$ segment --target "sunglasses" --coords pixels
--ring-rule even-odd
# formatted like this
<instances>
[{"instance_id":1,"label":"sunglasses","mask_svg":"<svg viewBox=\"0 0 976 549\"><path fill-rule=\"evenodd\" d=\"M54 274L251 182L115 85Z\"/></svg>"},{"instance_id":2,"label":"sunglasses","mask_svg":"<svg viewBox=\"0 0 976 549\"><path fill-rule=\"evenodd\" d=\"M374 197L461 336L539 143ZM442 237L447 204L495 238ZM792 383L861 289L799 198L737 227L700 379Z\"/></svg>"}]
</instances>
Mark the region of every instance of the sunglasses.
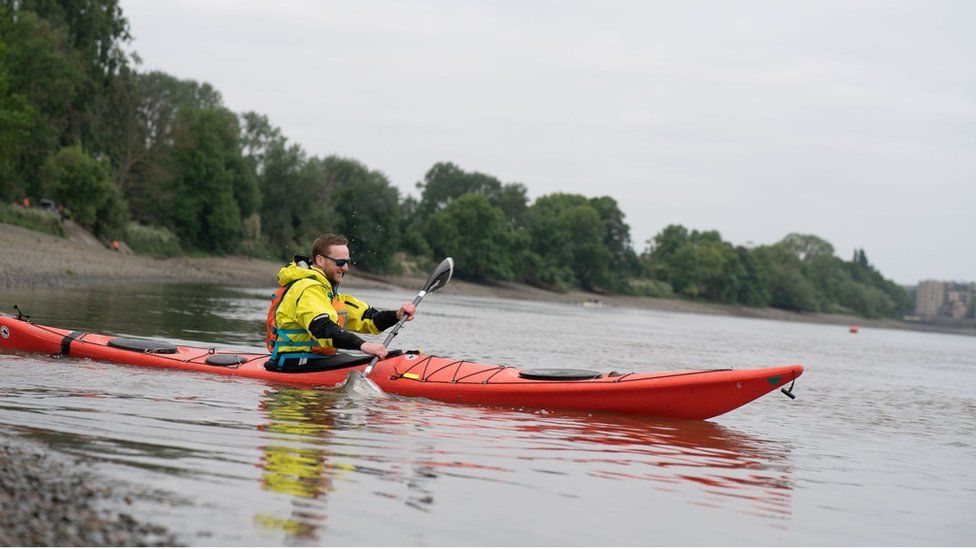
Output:
<instances>
[{"instance_id":1,"label":"sunglasses","mask_svg":"<svg viewBox=\"0 0 976 549\"><path fill-rule=\"evenodd\" d=\"M327 256L322 256L332 261L339 267L343 267L347 265L352 265L356 263L350 258L338 259Z\"/></svg>"}]
</instances>

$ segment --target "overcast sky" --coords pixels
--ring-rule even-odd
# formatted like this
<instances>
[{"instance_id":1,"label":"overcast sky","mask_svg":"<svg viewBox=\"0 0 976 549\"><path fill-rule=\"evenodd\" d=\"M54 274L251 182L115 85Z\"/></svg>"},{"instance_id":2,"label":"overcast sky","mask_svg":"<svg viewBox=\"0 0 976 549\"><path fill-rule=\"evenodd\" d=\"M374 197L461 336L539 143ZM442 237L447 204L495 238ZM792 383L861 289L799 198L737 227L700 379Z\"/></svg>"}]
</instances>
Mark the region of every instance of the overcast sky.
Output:
<instances>
[{"instance_id":1,"label":"overcast sky","mask_svg":"<svg viewBox=\"0 0 976 549\"><path fill-rule=\"evenodd\" d=\"M847 259L860 247L885 276L903 284L926 278L976 280L976 1L609 1L369 2L198 0L121 0L144 71L155 70L214 84L231 110L260 112L311 155L352 157L385 174L405 193L417 194L414 185L435 162L446 161L527 186L531 199L554 191L615 197L625 214L636 250L668 224L719 231L732 244L769 244L792 232L816 234L832 243L840 257Z\"/></svg>"}]
</instances>

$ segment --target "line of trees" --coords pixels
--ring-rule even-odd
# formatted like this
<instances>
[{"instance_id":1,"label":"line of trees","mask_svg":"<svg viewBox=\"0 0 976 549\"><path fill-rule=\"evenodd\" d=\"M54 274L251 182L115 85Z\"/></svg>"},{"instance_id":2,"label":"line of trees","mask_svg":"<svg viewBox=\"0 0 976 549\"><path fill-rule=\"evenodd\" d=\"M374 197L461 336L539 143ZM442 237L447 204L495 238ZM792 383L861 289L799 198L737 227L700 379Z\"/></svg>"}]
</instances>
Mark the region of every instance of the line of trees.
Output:
<instances>
[{"instance_id":1,"label":"line of trees","mask_svg":"<svg viewBox=\"0 0 976 549\"><path fill-rule=\"evenodd\" d=\"M682 295L726 303L762 307L769 306L791 310L859 314L870 317L899 316L908 312L912 305L910 296L904 288L885 278L869 263L864 249L856 249L850 262L837 257L831 244L815 235L790 234L775 244L748 248L723 241L717 231L689 231L678 224L667 227L651 240L641 258L645 274L649 279L666 283L670 289Z\"/></svg>"},{"instance_id":2,"label":"line of trees","mask_svg":"<svg viewBox=\"0 0 976 549\"><path fill-rule=\"evenodd\" d=\"M529 201L526 187L444 162L433 165L417 184L419 198L401 194L385 175L351 158L310 156L261 114L230 112L213 86L162 73L137 71L138 59L123 52L132 37L117 0L0 0L0 198L8 201L47 196L68 207L76 221L104 238L125 238L134 249L158 252L239 253L282 259L307 248L316 235L330 231L346 234L361 268L376 272L397 272L405 255L427 266L443 256L454 256L459 277L480 281L516 280L547 288L570 288L660 296L679 296L753 306L772 306L804 311L852 312L869 316L897 316L910 308L908 294L872 267L861 249L850 262L837 258L830 244L813 235L789 235L779 243L749 249L724 242L716 231L698 232L674 224L649 240L643 253L635 253L625 218L614 198L555 193Z\"/></svg>"}]
</instances>

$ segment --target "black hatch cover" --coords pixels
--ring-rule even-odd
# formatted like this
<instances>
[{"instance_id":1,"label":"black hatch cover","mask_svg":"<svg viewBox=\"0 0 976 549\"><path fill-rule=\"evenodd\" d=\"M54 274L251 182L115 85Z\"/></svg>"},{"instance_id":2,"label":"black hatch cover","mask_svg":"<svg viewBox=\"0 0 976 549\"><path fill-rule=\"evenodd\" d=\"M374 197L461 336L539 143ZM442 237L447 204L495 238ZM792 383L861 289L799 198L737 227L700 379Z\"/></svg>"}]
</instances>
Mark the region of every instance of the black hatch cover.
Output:
<instances>
[{"instance_id":1,"label":"black hatch cover","mask_svg":"<svg viewBox=\"0 0 976 549\"><path fill-rule=\"evenodd\" d=\"M245 359L235 354L215 354L207 357L205 361L208 365L223 366L236 366L244 363Z\"/></svg>"},{"instance_id":2,"label":"black hatch cover","mask_svg":"<svg viewBox=\"0 0 976 549\"><path fill-rule=\"evenodd\" d=\"M557 368L541 368L537 369L520 370L518 375L522 378L536 380L582 380L593 379L601 377L600 372L583 369Z\"/></svg>"},{"instance_id":3,"label":"black hatch cover","mask_svg":"<svg viewBox=\"0 0 976 549\"><path fill-rule=\"evenodd\" d=\"M177 353L177 347L173 344L168 342L133 338L116 338L108 341L108 346L125 350L147 353L162 354L173 354Z\"/></svg>"}]
</instances>

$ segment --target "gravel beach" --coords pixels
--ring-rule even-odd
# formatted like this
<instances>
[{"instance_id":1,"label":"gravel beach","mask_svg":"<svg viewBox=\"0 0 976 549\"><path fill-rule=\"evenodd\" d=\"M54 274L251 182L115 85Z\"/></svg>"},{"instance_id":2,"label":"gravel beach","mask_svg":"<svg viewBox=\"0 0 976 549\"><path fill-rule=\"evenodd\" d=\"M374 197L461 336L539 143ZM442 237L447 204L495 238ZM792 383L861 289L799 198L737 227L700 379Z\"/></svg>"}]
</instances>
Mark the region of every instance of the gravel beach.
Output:
<instances>
[{"instance_id":1,"label":"gravel beach","mask_svg":"<svg viewBox=\"0 0 976 549\"><path fill-rule=\"evenodd\" d=\"M108 507L120 507L126 505L128 496L116 494L110 488L100 485L97 478L87 473L83 464L67 462L46 454L43 448L22 440L3 437L0 441L0 546L129 546L178 545L178 539L164 528L142 522L125 513L109 511Z\"/></svg>"}]
</instances>

